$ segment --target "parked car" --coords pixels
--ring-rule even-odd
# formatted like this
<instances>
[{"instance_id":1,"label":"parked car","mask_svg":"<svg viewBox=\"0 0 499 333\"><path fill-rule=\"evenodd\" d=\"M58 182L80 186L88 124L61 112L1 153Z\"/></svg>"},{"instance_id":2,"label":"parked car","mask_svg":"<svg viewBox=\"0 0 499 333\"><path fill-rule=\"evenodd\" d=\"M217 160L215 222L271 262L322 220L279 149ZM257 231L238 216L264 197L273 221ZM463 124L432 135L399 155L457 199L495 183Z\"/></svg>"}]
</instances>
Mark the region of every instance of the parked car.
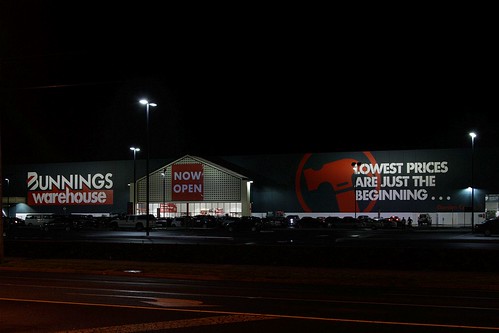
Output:
<instances>
[{"instance_id":1,"label":"parked car","mask_svg":"<svg viewBox=\"0 0 499 333\"><path fill-rule=\"evenodd\" d=\"M378 229L387 228L392 228L400 226L404 224L404 222L399 219L395 216L387 217L389 218L381 217L371 217L367 215L361 215L357 217L359 218L358 219L363 222L366 228L369 228L374 230Z\"/></svg>"},{"instance_id":2,"label":"parked car","mask_svg":"<svg viewBox=\"0 0 499 333\"><path fill-rule=\"evenodd\" d=\"M345 227L350 228L356 229L359 228L365 228L366 226L365 218L360 218L358 217L356 218L352 216L343 216L343 219L342 217L341 222Z\"/></svg>"},{"instance_id":3,"label":"parked car","mask_svg":"<svg viewBox=\"0 0 499 333\"><path fill-rule=\"evenodd\" d=\"M183 227L183 228L192 226L192 218L188 216L177 216L179 217L175 217L171 222L171 227L177 227L175 228Z\"/></svg>"},{"instance_id":4,"label":"parked car","mask_svg":"<svg viewBox=\"0 0 499 333\"><path fill-rule=\"evenodd\" d=\"M25 218L25 222L26 226L35 227L42 227L44 223L52 221L57 215L53 213L28 213Z\"/></svg>"},{"instance_id":5,"label":"parked car","mask_svg":"<svg viewBox=\"0 0 499 333\"><path fill-rule=\"evenodd\" d=\"M333 227L339 228L352 229L364 228L366 225L364 220L363 219L359 219L352 216L345 216L343 217L338 219L334 225Z\"/></svg>"},{"instance_id":6,"label":"parked car","mask_svg":"<svg viewBox=\"0 0 499 333\"><path fill-rule=\"evenodd\" d=\"M269 228L284 228L289 226L293 224L296 220L297 219L288 219L288 217L280 216L269 216L271 217L266 217L261 221Z\"/></svg>"},{"instance_id":7,"label":"parked car","mask_svg":"<svg viewBox=\"0 0 499 333\"><path fill-rule=\"evenodd\" d=\"M296 222L295 227L296 228L322 228L326 226L326 224L324 220L315 217L307 216L303 216Z\"/></svg>"},{"instance_id":8,"label":"parked car","mask_svg":"<svg viewBox=\"0 0 499 333\"><path fill-rule=\"evenodd\" d=\"M161 217L157 219L156 223L157 227L170 227L172 222L173 218L169 217Z\"/></svg>"},{"instance_id":9,"label":"parked car","mask_svg":"<svg viewBox=\"0 0 499 333\"><path fill-rule=\"evenodd\" d=\"M61 230L67 231L74 230L78 230L79 228L78 223L75 219L70 216L55 216L51 221L45 222L41 225L41 229L44 231Z\"/></svg>"},{"instance_id":10,"label":"parked car","mask_svg":"<svg viewBox=\"0 0 499 333\"><path fill-rule=\"evenodd\" d=\"M422 226L426 225L427 226L431 226L432 224L432 219L430 214L426 213L422 213L418 215L418 219L417 220L418 226Z\"/></svg>"},{"instance_id":11,"label":"parked car","mask_svg":"<svg viewBox=\"0 0 499 333\"><path fill-rule=\"evenodd\" d=\"M358 221L362 222L365 228L376 229L381 228L381 224L377 222L379 221L367 215L360 215L357 217Z\"/></svg>"},{"instance_id":12,"label":"parked car","mask_svg":"<svg viewBox=\"0 0 499 333\"><path fill-rule=\"evenodd\" d=\"M382 228L388 228L388 229L392 228L396 228L400 226L400 219L398 216L392 215L394 216L391 216L382 220Z\"/></svg>"},{"instance_id":13,"label":"parked car","mask_svg":"<svg viewBox=\"0 0 499 333\"><path fill-rule=\"evenodd\" d=\"M495 217L495 218L488 219L479 223L475 225L473 232L476 233L480 233L484 235L485 236L490 236L494 234L499 234L499 217Z\"/></svg>"},{"instance_id":14,"label":"parked car","mask_svg":"<svg viewBox=\"0 0 499 333\"><path fill-rule=\"evenodd\" d=\"M96 229L100 227L101 225L101 220L95 218L91 215L71 215L69 216L73 219L75 226L75 228L82 229Z\"/></svg>"},{"instance_id":15,"label":"parked car","mask_svg":"<svg viewBox=\"0 0 499 333\"><path fill-rule=\"evenodd\" d=\"M383 223L385 219L384 217L373 217L371 223L371 228L374 229L378 229L383 228Z\"/></svg>"},{"instance_id":16,"label":"parked car","mask_svg":"<svg viewBox=\"0 0 499 333\"><path fill-rule=\"evenodd\" d=\"M225 219L223 226L227 231L232 232L249 232L247 231L253 232L260 231L262 227L262 219L258 217L252 216L244 216L240 218L234 217Z\"/></svg>"},{"instance_id":17,"label":"parked car","mask_svg":"<svg viewBox=\"0 0 499 333\"><path fill-rule=\"evenodd\" d=\"M3 227L4 231L7 231L15 228L19 226L25 226L25 221L22 219L15 217L9 217L3 216Z\"/></svg>"},{"instance_id":18,"label":"parked car","mask_svg":"<svg viewBox=\"0 0 499 333\"><path fill-rule=\"evenodd\" d=\"M147 226L147 214L141 214L139 215L128 215L123 219L114 219L109 223L109 227L114 230L123 229L133 229L139 231L144 230ZM153 214L149 214L149 229L157 227L156 222L156 218Z\"/></svg>"},{"instance_id":19,"label":"parked car","mask_svg":"<svg viewBox=\"0 0 499 333\"><path fill-rule=\"evenodd\" d=\"M291 227L295 225L299 222L300 218L298 215L289 215L285 217L284 221L282 226L287 227Z\"/></svg>"},{"instance_id":20,"label":"parked car","mask_svg":"<svg viewBox=\"0 0 499 333\"><path fill-rule=\"evenodd\" d=\"M214 228L218 227L218 220L215 216L209 215L197 215L192 218L192 227L199 228Z\"/></svg>"},{"instance_id":21,"label":"parked car","mask_svg":"<svg viewBox=\"0 0 499 333\"><path fill-rule=\"evenodd\" d=\"M324 222L326 227L329 228L336 228L341 227L341 217L337 216L329 216L325 218Z\"/></svg>"}]
</instances>

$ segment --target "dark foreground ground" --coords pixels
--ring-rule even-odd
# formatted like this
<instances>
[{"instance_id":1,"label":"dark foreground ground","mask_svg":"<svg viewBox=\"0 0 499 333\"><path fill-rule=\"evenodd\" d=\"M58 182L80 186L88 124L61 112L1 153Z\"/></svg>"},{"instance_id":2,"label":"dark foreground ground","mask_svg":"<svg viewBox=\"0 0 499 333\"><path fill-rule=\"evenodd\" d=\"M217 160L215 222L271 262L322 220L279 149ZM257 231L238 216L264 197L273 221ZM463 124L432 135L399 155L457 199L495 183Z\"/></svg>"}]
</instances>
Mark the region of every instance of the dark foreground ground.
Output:
<instances>
[{"instance_id":1,"label":"dark foreground ground","mask_svg":"<svg viewBox=\"0 0 499 333\"><path fill-rule=\"evenodd\" d=\"M499 283L498 274L494 272L407 270L372 268L334 268L283 266L240 265L218 264L165 263L139 262L135 261L113 260L65 259L36 259L12 257L5 257L0 265L0 272L9 270L24 271L35 271L103 275L113 275L194 280L209 280L259 282L265 282L283 284L305 285L364 286L383 287L430 288L447 289L460 288L495 291L499 290Z\"/></svg>"},{"instance_id":2,"label":"dark foreground ground","mask_svg":"<svg viewBox=\"0 0 499 333\"><path fill-rule=\"evenodd\" d=\"M464 249L460 248L391 247L387 245L348 247L272 245L161 244L137 243L106 243L67 241L17 241L5 240L4 245L4 255L0 260L0 270L27 270L92 274L133 275L185 279L237 280L242 281L264 281L284 283L407 286L415 287L426 285L437 288L458 288L462 287L492 290L499 290L499 250Z\"/></svg>"}]
</instances>

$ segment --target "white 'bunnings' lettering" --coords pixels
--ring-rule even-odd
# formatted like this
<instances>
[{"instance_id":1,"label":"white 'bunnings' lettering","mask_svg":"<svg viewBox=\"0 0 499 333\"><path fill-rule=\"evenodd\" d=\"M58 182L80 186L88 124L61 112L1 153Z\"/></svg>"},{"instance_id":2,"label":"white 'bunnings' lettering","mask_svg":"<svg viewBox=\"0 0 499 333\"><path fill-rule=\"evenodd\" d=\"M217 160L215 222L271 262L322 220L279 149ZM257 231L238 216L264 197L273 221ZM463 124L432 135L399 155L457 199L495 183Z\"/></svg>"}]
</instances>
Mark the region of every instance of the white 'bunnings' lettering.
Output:
<instances>
[{"instance_id":1,"label":"white 'bunnings' lettering","mask_svg":"<svg viewBox=\"0 0 499 333\"><path fill-rule=\"evenodd\" d=\"M75 174L69 175L69 178L58 174L55 178L47 175L39 175L35 172L28 172L28 189L31 191L40 190L44 191L56 189L64 190L68 188L75 190L82 190L84 186L90 189L112 189L113 185L112 179L113 175L112 173L102 174L100 173L83 175Z\"/></svg>"}]
</instances>

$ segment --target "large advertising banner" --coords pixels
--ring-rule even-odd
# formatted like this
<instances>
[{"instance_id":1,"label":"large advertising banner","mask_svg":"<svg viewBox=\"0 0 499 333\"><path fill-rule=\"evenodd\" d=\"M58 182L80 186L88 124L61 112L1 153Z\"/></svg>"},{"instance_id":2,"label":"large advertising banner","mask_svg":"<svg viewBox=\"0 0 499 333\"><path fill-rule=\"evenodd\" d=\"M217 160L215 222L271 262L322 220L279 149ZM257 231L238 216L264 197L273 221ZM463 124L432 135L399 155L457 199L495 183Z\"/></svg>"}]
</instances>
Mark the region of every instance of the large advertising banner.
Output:
<instances>
[{"instance_id":1,"label":"large advertising banner","mask_svg":"<svg viewBox=\"0 0 499 333\"><path fill-rule=\"evenodd\" d=\"M295 177L295 190L297 199L303 212L320 212L324 211L349 212L404 211L464 211L470 203L470 191L471 171L467 169L468 164L461 152L447 151L443 155L437 151L393 151L389 152L367 152L328 154L307 154L303 156L298 166Z\"/></svg>"},{"instance_id":2,"label":"large advertising banner","mask_svg":"<svg viewBox=\"0 0 499 333\"><path fill-rule=\"evenodd\" d=\"M204 185L204 172L203 165L199 163L194 164L176 164L172 165L171 177L172 183L172 201L203 201Z\"/></svg>"},{"instance_id":3,"label":"large advertising banner","mask_svg":"<svg viewBox=\"0 0 499 333\"><path fill-rule=\"evenodd\" d=\"M37 172L30 171L27 175L27 203L31 206L60 206L83 205L113 205L113 174L109 173L59 175L53 176L40 174Z\"/></svg>"}]
</instances>

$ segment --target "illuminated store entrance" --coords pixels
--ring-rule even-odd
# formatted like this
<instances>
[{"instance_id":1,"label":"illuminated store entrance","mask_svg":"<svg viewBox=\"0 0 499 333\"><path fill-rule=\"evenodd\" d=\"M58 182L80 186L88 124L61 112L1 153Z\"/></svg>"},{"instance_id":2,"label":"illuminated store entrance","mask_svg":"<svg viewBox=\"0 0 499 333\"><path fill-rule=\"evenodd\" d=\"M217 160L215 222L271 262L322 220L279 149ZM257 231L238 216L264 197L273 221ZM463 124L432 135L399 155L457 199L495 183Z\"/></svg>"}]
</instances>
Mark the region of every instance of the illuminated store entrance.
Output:
<instances>
[{"instance_id":1,"label":"illuminated store entrance","mask_svg":"<svg viewBox=\"0 0 499 333\"><path fill-rule=\"evenodd\" d=\"M246 177L221 166L212 163L202 158L187 155L150 173L149 212L159 217L170 217L203 215L222 216L226 215L238 217L251 215L250 194L250 186L252 182ZM137 196L136 211L140 214L146 214L146 177L137 180ZM133 188L131 188L130 198L134 197Z\"/></svg>"},{"instance_id":2,"label":"illuminated store entrance","mask_svg":"<svg viewBox=\"0 0 499 333\"><path fill-rule=\"evenodd\" d=\"M169 203L154 203L150 205L150 212L154 212L157 218L162 217L171 218L181 216L186 216L209 215L216 216L218 217L227 215L233 217L242 217L242 205L240 202L224 203L210 203L198 202L176 203ZM145 214L146 210L145 205L139 204L139 214Z\"/></svg>"}]
</instances>

